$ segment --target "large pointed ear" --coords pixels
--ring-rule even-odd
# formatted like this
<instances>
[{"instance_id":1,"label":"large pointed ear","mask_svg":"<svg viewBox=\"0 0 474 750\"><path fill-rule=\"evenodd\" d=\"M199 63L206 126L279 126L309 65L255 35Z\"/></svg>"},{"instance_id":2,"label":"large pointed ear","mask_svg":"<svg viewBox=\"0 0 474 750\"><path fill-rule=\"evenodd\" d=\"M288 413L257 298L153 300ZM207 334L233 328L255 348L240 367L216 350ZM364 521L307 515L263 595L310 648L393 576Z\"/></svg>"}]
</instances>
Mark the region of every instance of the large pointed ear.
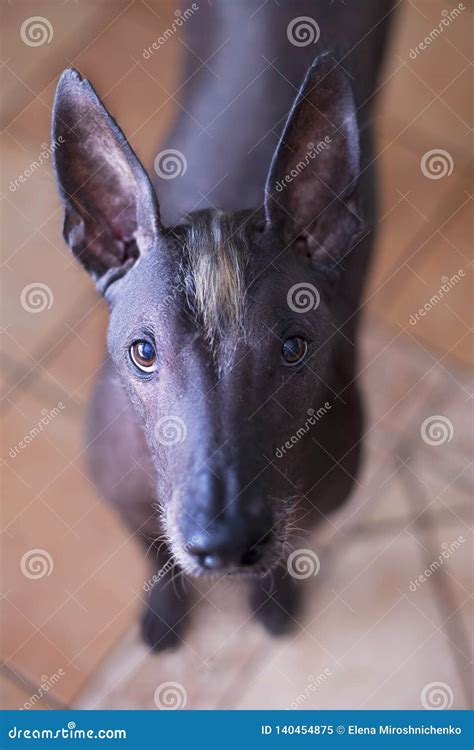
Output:
<instances>
[{"instance_id":1,"label":"large pointed ear","mask_svg":"<svg viewBox=\"0 0 474 750\"><path fill-rule=\"evenodd\" d=\"M77 71L68 68L59 79L54 105L52 139L54 146L54 160L58 184L65 206L64 237L74 254L92 275L102 291L114 280L124 274L141 256L149 251L156 242L160 227L158 208L154 191L145 172L116 123L110 116L89 82L82 79Z\"/></svg>"},{"instance_id":2,"label":"large pointed ear","mask_svg":"<svg viewBox=\"0 0 474 750\"><path fill-rule=\"evenodd\" d=\"M273 158L266 184L265 206L267 225L282 235L286 244L295 243L295 247L313 260L338 264L350 245L355 235L359 234L362 224L358 215L356 190L359 171L359 141L354 100L350 84L345 73L330 54L325 54L316 61L308 72L290 113L282 136Z\"/></svg>"}]
</instances>

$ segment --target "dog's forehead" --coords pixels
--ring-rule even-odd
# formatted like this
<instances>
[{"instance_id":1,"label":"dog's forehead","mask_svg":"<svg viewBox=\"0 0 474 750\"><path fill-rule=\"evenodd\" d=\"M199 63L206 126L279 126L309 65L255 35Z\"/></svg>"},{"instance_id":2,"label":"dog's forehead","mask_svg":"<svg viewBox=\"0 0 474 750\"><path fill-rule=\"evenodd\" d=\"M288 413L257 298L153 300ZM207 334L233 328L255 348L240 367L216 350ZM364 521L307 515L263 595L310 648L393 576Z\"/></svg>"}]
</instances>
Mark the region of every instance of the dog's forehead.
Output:
<instances>
[{"instance_id":1,"label":"dog's forehead","mask_svg":"<svg viewBox=\"0 0 474 750\"><path fill-rule=\"evenodd\" d=\"M182 239L182 272L188 305L202 325L207 339L213 344L217 345L225 339L237 335L241 327L248 281L249 245L249 234L235 214L216 211L205 211L193 217L191 221L183 226Z\"/></svg>"},{"instance_id":2,"label":"dog's forehead","mask_svg":"<svg viewBox=\"0 0 474 750\"><path fill-rule=\"evenodd\" d=\"M248 258L248 243L244 232L233 215L207 211L195 214L177 227L165 231L153 250L140 258L127 274L111 285L107 295L113 314L113 326L119 333L142 324L148 324L154 330L159 329L164 333L188 327L193 323L209 343L217 343L219 339L228 338L241 326L246 286L246 266Z\"/></svg>"},{"instance_id":3,"label":"dog's forehead","mask_svg":"<svg viewBox=\"0 0 474 750\"><path fill-rule=\"evenodd\" d=\"M138 325L147 325L165 337L198 333L206 343L210 354L219 360L227 360L237 346L252 338L252 332L261 329L264 323L271 325L285 306L287 283L288 254L280 254L272 242L270 249L262 238L262 227L260 217L255 218L250 212L227 212L206 210L192 214L177 226L166 231L153 251L140 259L127 275L112 288L114 315L122 332ZM272 260L275 253L278 257L277 265Z\"/></svg>"}]
</instances>

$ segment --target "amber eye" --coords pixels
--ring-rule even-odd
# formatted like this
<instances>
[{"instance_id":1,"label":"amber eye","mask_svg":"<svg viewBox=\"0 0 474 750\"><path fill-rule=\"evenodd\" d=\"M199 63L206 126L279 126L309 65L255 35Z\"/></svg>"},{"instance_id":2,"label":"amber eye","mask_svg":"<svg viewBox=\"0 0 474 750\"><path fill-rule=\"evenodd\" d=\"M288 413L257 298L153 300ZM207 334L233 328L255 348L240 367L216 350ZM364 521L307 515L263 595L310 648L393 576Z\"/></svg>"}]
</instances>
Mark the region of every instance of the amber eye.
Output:
<instances>
[{"instance_id":1,"label":"amber eye","mask_svg":"<svg viewBox=\"0 0 474 750\"><path fill-rule=\"evenodd\" d=\"M130 348L130 357L135 366L144 372L153 372L156 368L156 363L157 357L155 348L149 341L143 340L135 341Z\"/></svg>"},{"instance_id":2,"label":"amber eye","mask_svg":"<svg viewBox=\"0 0 474 750\"><path fill-rule=\"evenodd\" d=\"M307 343L302 337L293 337L285 340L282 346L282 355L285 363L290 366L293 366L300 363L304 358L307 352Z\"/></svg>"}]
</instances>

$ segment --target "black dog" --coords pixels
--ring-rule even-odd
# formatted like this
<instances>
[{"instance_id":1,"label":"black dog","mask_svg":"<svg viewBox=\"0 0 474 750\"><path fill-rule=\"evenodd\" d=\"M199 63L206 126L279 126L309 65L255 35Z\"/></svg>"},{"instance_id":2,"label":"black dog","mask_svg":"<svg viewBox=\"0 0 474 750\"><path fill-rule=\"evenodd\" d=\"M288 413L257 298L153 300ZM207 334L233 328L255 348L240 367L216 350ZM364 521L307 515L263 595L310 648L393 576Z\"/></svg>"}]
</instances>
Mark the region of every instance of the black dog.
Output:
<instances>
[{"instance_id":1,"label":"black dog","mask_svg":"<svg viewBox=\"0 0 474 750\"><path fill-rule=\"evenodd\" d=\"M158 201L147 175L89 83L73 70L66 70L58 84L52 138L65 140L55 154L57 176L66 211L64 236L71 249L91 275L110 306L108 345L111 357L104 366L91 411L91 470L97 486L118 508L130 528L155 547L158 570L142 624L145 639L157 650L177 642L189 604L169 584L174 563L187 575L251 574L252 608L272 632L284 632L291 624L297 603L295 578L285 573L295 515L309 527L345 501L358 468L363 415L355 379L356 337L361 295L373 241L374 191L371 120L373 99L392 2L376 0L354 4L299 2L260 5L259 1L243 0L200 8L186 19L187 44L196 52L188 60L182 112L167 146L155 162Z\"/></svg>"}]
</instances>

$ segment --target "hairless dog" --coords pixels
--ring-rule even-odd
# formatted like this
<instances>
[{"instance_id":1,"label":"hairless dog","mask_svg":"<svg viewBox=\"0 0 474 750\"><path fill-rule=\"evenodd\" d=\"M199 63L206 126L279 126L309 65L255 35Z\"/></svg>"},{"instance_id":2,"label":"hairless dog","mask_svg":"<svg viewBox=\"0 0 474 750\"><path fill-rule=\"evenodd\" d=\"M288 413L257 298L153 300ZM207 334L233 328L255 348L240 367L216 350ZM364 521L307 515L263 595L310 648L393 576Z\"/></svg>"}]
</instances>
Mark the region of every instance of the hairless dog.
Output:
<instances>
[{"instance_id":1,"label":"hairless dog","mask_svg":"<svg viewBox=\"0 0 474 750\"><path fill-rule=\"evenodd\" d=\"M157 566L141 624L144 638L156 651L179 643L189 609L188 595L170 585L174 576L239 575L248 577L252 612L272 633L284 633L292 626L300 599L297 576L288 575L287 560L299 537L347 500L360 462L363 417L356 379L357 335L361 297L374 239L375 207L372 118L381 62L394 4L389 0L363 0L357 3L293 1L276 4L259 0L222 1L194 9L183 21L187 50L179 116L157 161L155 186L88 81L73 69L66 70L59 81L54 108L53 139L65 139L54 155L57 178L65 209L64 236L73 253L90 274L109 305L108 358L103 367L90 410L88 452L91 475L99 491L117 508L131 532L143 540Z\"/></svg>"}]
</instances>

